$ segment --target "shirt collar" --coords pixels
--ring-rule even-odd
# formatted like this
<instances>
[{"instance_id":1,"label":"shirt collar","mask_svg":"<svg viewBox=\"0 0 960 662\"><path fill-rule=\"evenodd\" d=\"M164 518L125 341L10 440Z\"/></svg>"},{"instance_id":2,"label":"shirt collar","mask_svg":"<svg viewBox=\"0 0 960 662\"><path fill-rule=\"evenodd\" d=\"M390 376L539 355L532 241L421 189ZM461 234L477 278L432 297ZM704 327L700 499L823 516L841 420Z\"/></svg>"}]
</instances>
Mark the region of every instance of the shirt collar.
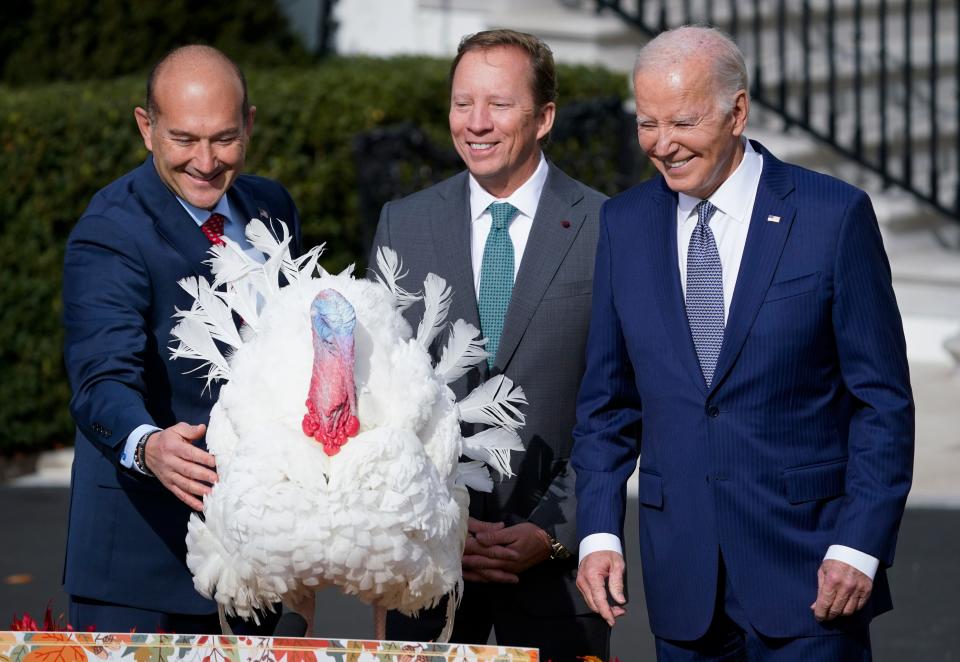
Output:
<instances>
[{"instance_id":1,"label":"shirt collar","mask_svg":"<svg viewBox=\"0 0 960 662\"><path fill-rule=\"evenodd\" d=\"M479 219L492 202L508 202L518 209L519 213L530 218L534 218L537 210L542 192L545 185L549 170L544 156L541 151L539 165L534 173L513 194L501 200L493 196L482 187L472 174L469 175L470 207L472 221Z\"/></svg>"},{"instance_id":2,"label":"shirt collar","mask_svg":"<svg viewBox=\"0 0 960 662\"><path fill-rule=\"evenodd\" d=\"M195 222L200 226L207 221L211 214L218 213L222 215L226 218L228 223L233 221L234 217L231 206L228 199L228 195L224 194L212 210L208 210L197 207L177 196L177 199Z\"/></svg>"},{"instance_id":3,"label":"shirt collar","mask_svg":"<svg viewBox=\"0 0 960 662\"><path fill-rule=\"evenodd\" d=\"M752 197L760 178L762 170L762 157L745 137L740 137L744 144L744 153L740 163L736 169L708 199L726 216L738 222L748 222L747 214L752 205ZM689 218L696 206L701 200L681 192L678 196L678 217L682 222Z\"/></svg>"}]
</instances>

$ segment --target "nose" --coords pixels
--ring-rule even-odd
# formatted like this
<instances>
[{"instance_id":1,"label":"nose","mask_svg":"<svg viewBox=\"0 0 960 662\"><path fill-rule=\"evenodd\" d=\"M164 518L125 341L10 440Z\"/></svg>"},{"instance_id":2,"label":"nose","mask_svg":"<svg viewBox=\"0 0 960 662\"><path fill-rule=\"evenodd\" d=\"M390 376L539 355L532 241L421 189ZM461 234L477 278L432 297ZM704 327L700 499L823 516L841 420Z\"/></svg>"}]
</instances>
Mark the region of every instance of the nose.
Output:
<instances>
[{"instance_id":1,"label":"nose","mask_svg":"<svg viewBox=\"0 0 960 662\"><path fill-rule=\"evenodd\" d=\"M204 173L211 173L217 166L217 161L214 148L210 141L204 140L200 140L197 144L193 159L195 167L200 171Z\"/></svg>"},{"instance_id":2,"label":"nose","mask_svg":"<svg viewBox=\"0 0 960 662\"><path fill-rule=\"evenodd\" d=\"M656 141L654 147L656 155L661 156L666 155L672 152L674 147L673 138L672 140L673 130L671 126L657 126L656 135Z\"/></svg>"},{"instance_id":3,"label":"nose","mask_svg":"<svg viewBox=\"0 0 960 662\"><path fill-rule=\"evenodd\" d=\"M467 128L473 133L481 133L491 130L493 126L491 114L488 107L484 104L478 103L471 107L467 123Z\"/></svg>"}]
</instances>

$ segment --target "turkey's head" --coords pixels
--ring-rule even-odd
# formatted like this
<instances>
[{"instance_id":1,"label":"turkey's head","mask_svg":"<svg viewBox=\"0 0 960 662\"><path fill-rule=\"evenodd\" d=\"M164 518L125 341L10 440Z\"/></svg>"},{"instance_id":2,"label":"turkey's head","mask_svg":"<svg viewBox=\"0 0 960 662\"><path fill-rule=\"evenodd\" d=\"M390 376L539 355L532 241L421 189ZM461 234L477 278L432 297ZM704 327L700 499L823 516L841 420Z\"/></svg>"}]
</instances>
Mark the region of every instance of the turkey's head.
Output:
<instances>
[{"instance_id":1,"label":"turkey's head","mask_svg":"<svg viewBox=\"0 0 960 662\"><path fill-rule=\"evenodd\" d=\"M318 293L312 302L310 312L314 353L312 373L306 405L308 411L302 421L303 432L322 444L325 452L330 456L337 454L348 438L356 435L359 428L359 421L356 416L356 399L354 377L354 329L356 322L355 312L351 304L338 292L332 289L325 289Z\"/></svg>"}]
</instances>

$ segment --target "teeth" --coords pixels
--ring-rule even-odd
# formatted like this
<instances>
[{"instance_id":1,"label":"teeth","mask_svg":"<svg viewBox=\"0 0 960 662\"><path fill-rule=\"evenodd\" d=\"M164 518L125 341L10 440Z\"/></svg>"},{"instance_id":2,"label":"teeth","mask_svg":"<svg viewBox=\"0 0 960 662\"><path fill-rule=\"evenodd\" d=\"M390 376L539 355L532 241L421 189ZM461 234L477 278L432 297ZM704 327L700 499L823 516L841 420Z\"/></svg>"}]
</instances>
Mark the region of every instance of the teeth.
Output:
<instances>
[{"instance_id":1,"label":"teeth","mask_svg":"<svg viewBox=\"0 0 960 662\"><path fill-rule=\"evenodd\" d=\"M493 143L468 143L472 149L480 150L484 150L493 147Z\"/></svg>"},{"instance_id":2,"label":"teeth","mask_svg":"<svg viewBox=\"0 0 960 662\"><path fill-rule=\"evenodd\" d=\"M665 165L669 168L678 168L684 165L689 162L690 158L688 158L681 161L665 162Z\"/></svg>"}]
</instances>

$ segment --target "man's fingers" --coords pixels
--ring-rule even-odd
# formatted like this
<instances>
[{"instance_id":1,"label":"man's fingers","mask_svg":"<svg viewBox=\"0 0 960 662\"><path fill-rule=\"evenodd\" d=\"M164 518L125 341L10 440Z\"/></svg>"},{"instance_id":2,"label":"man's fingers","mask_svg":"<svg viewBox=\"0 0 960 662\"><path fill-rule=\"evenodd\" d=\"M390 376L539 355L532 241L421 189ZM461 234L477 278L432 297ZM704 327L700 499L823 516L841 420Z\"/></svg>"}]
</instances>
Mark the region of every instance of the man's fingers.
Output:
<instances>
[{"instance_id":1,"label":"man's fingers","mask_svg":"<svg viewBox=\"0 0 960 662\"><path fill-rule=\"evenodd\" d=\"M180 422L169 428L183 438L190 441L197 440L203 437L206 431L206 424L192 425L184 422Z\"/></svg>"},{"instance_id":2,"label":"man's fingers","mask_svg":"<svg viewBox=\"0 0 960 662\"><path fill-rule=\"evenodd\" d=\"M507 545L514 541L514 537L505 529L493 529L476 532L476 538L479 543L485 546L503 545Z\"/></svg>"},{"instance_id":3,"label":"man's fingers","mask_svg":"<svg viewBox=\"0 0 960 662\"><path fill-rule=\"evenodd\" d=\"M604 584L604 579L601 575L596 575L590 581L590 593L594 603L597 607L596 611L608 624L612 628L615 624L615 618L608 602L606 588Z\"/></svg>"},{"instance_id":4,"label":"man's fingers","mask_svg":"<svg viewBox=\"0 0 960 662\"><path fill-rule=\"evenodd\" d=\"M819 621L831 620L843 615L849 616L864 606L872 590L872 580L866 575L849 564L833 559L826 559L821 565L818 575L818 593L815 602L811 605L815 618Z\"/></svg>"},{"instance_id":5,"label":"man's fingers","mask_svg":"<svg viewBox=\"0 0 960 662\"><path fill-rule=\"evenodd\" d=\"M172 493L180 500L193 510L196 511L202 511L202 502L184 491L175 485L172 485L168 487Z\"/></svg>"},{"instance_id":6,"label":"man's fingers","mask_svg":"<svg viewBox=\"0 0 960 662\"><path fill-rule=\"evenodd\" d=\"M607 583L610 595L615 601L621 605L626 604L626 598L624 594L623 574L620 572L613 571L607 579Z\"/></svg>"},{"instance_id":7,"label":"man's fingers","mask_svg":"<svg viewBox=\"0 0 960 662\"><path fill-rule=\"evenodd\" d=\"M476 534L480 532L498 530L504 528L505 526L504 522L489 522L470 517L468 519L468 532L471 533Z\"/></svg>"}]
</instances>

